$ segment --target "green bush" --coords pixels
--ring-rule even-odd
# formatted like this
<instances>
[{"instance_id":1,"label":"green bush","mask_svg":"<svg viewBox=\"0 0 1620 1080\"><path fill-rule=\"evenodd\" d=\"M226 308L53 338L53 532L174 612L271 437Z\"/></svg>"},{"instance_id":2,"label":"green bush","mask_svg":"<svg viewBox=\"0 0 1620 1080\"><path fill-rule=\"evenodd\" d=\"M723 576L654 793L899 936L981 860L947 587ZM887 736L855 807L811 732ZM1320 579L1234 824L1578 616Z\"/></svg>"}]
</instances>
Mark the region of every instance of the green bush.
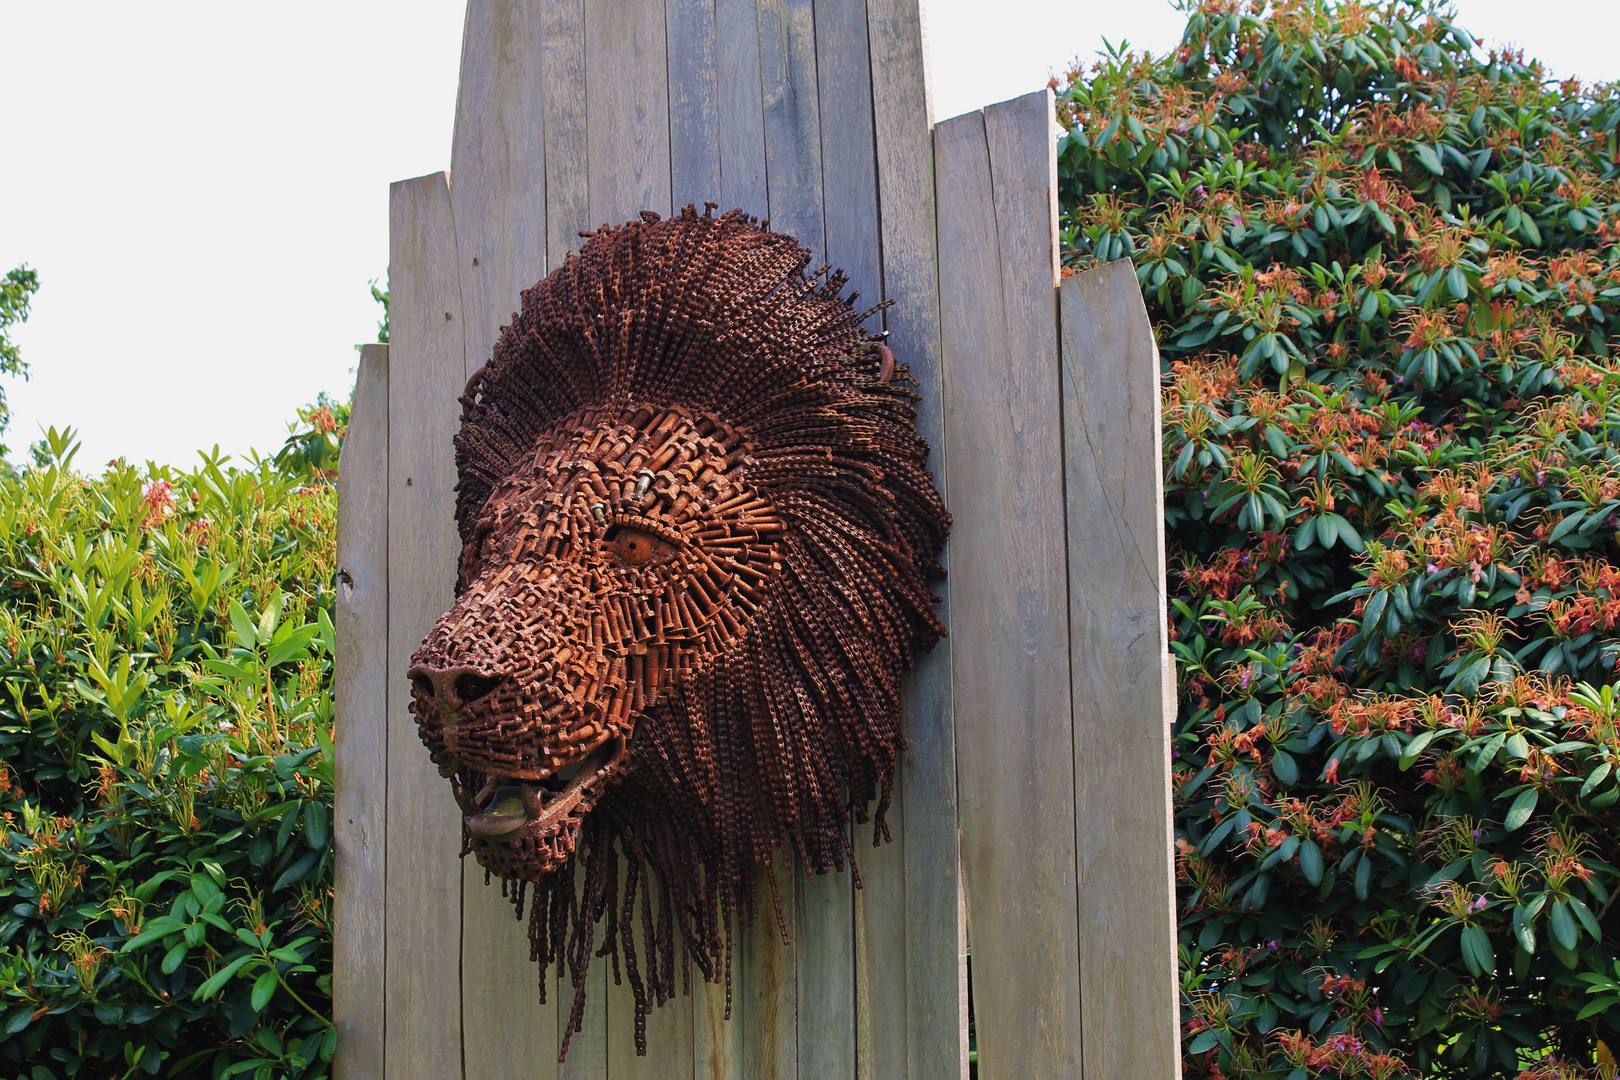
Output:
<instances>
[{"instance_id":1,"label":"green bush","mask_svg":"<svg viewBox=\"0 0 1620 1080\"><path fill-rule=\"evenodd\" d=\"M1133 256L1163 350L1166 504L1173 567L1171 625L1182 688L1174 775L1187 1074L1208 1077L1614 1075L1608 1046L1620 1046L1619 708L1611 684L1620 637L1620 566L1615 559L1620 490L1620 366L1610 359L1620 302L1619 92L1556 81L1514 53L1487 54L1443 12L1407 3L1209 2L1191 8L1181 48L1164 59L1115 52L1059 89L1064 238L1069 266Z\"/></svg>"},{"instance_id":2,"label":"green bush","mask_svg":"<svg viewBox=\"0 0 1620 1080\"><path fill-rule=\"evenodd\" d=\"M97 480L71 472L72 438L52 432L36 449L36 466L0 479L0 808L5 828L0 879L0 1075L21 1077L175 1075L315 1078L326 1075L336 1037L330 1022L332 629L335 498L331 487L265 461L239 468L208 459L191 472L111 463Z\"/></svg>"}]
</instances>

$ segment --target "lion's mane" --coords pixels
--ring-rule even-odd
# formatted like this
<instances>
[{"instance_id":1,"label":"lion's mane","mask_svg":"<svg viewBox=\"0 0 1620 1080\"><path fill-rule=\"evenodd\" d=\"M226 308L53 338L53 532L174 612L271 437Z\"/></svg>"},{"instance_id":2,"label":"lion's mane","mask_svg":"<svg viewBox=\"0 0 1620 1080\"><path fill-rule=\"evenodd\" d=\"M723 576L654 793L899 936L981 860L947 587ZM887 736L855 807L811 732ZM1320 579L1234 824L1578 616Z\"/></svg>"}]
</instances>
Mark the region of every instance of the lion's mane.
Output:
<instances>
[{"instance_id":1,"label":"lion's mane","mask_svg":"<svg viewBox=\"0 0 1620 1080\"><path fill-rule=\"evenodd\" d=\"M737 210L717 216L688 207L668 221L648 212L636 222L591 233L580 251L531 289L462 398L463 422L455 443L459 476L457 521L465 542L495 485L528 462L550 426L589 405L633 402L677 406L721 418L746 435L752 450L745 474L787 525L782 570L771 582L766 602L713 667L693 673L638 718L624 773L585 825L573 864L535 883L502 882L523 917L527 897L532 958L545 968L566 962L577 994L564 1041L581 1021L586 970L593 955L610 954L617 980L621 961L637 1000L637 1046L644 1049L644 1015L689 982L689 963L729 986L732 919L757 913L755 863L771 867L778 848L817 875L852 864L851 822L873 819L880 839L902 746L900 677L944 632L925 580L943 574L937 561L950 520L925 466L929 448L915 428L915 384L902 365L892 371L840 273L807 274L811 253ZM639 895L643 926L639 953L631 931ZM775 873L764 874L781 919ZM596 948L597 924L605 922L605 942Z\"/></svg>"}]
</instances>

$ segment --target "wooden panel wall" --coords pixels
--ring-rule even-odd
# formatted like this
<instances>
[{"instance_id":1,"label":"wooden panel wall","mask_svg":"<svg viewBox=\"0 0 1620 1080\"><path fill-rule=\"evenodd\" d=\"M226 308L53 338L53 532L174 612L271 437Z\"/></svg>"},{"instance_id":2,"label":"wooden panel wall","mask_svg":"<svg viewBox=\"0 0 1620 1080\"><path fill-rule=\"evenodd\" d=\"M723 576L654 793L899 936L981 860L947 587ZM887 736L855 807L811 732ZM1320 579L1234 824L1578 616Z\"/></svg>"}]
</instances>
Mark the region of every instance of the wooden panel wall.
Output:
<instances>
[{"instance_id":1,"label":"wooden panel wall","mask_svg":"<svg viewBox=\"0 0 1620 1080\"><path fill-rule=\"evenodd\" d=\"M537 1076L543 1080L849 1078L964 1080L968 1073L966 955L971 932L982 1078L1170 1076L1176 1040L1165 723L1126 715L1164 675L1162 537L1158 533L1156 358L1128 268L1073 279L1058 296L1052 96L1045 91L932 126L917 0L470 0L450 172L395 184L392 197L393 348L366 352L343 476L339 559L351 581L340 588L338 1002L340 1078ZM599 963L591 972L590 1005L564 1065L554 1060L572 989L555 977L541 1008L521 926L475 865L458 863L459 813L415 737L403 671L428 624L449 604L456 554L451 437L460 419L455 399L529 286L580 244L579 231L709 199L766 218L848 273L863 302L896 301L875 317L921 387L918 427L934 448L931 467L956 519L941 607L952 634L907 680L907 750L889 820L896 842L874 849L869 827L855 836L864 889L848 874L779 881L791 942L766 918L736 942L732 1020L724 1021L725 988L704 986L648 1018L649 1057L634 1056L632 1000ZM1112 531L1133 538L1133 554L1097 551ZM1140 1053L1118 1040L1151 1029Z\"/></svg>"}]
</instances>

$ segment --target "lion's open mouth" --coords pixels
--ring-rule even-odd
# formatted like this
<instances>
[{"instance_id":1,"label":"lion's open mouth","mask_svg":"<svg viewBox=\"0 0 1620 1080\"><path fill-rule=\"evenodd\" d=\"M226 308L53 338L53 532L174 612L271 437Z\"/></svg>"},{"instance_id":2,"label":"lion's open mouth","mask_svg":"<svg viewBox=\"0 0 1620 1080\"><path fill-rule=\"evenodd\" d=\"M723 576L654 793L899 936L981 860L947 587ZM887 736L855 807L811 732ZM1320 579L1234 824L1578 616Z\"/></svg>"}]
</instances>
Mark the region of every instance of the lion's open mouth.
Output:
<instances>
[{"instance_id":1,"label":"lion's open mouth","mask_svg":"<svg viewBox=\"0 0 1620 1080\"><path fill-rule=\"evenodd\" d=\"M523 780L481 773L479 787L472 799L471 812L464 814L466 830L473 838L496 843L515 841L521 837L543 836L560 828L573 814L588 812L604 789L606 781L623 764L628 741L623 737L607 739L588 755L541 780Z\"/></svg>"}]
</instances>

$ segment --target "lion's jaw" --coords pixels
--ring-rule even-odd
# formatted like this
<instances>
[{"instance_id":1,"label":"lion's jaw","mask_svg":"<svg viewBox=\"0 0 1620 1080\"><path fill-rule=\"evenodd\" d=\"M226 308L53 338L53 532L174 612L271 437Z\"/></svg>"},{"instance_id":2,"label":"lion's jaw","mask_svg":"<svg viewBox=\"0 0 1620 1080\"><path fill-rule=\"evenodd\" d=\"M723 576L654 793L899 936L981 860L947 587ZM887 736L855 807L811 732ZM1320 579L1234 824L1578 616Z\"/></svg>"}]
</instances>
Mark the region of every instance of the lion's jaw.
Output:
<instances>
[{"instance_id":1,"label":"lion's jaw","mask_svg":"<svg viewBox=\"0 0 1620 1080\"><path fill-rule=\"evenodd\" d=\"M563 866L575 850L582 824L623 771L637 718L678 683L707 667L744 633L778 568L785 527L769 503L743 477L750 461L744 436L716 420L675 407L630 403L565 416L542 437L531 462L493 490L461 556L461 594L411 659L412 710L435 765L452 782L471 849L482 865L503 878L536 879Z\"/></svg>"}]
</instances>

